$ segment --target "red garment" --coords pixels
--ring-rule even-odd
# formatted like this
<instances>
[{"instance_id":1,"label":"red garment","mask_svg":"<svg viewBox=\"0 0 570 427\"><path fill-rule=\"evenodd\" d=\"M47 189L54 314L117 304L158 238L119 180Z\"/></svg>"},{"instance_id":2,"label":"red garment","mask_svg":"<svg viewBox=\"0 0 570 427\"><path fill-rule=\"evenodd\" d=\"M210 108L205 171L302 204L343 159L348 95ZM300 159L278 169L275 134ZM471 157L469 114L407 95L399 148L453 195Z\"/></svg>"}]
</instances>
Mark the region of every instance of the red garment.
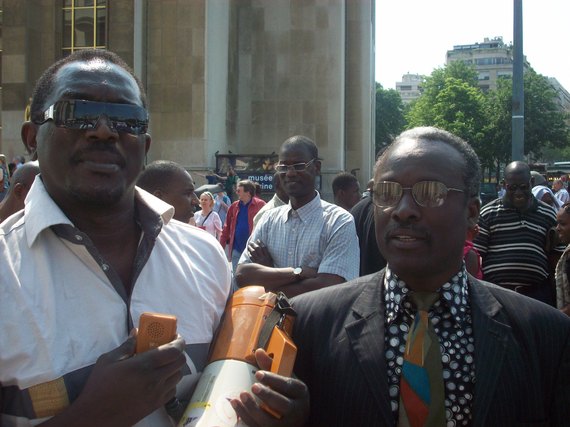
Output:
<instances>
[{"instance_id":1,"label":"red garment","mask_svg":"<svg viewBox=\"0 0 570 427\"><path fill-rule=\"evenodd\" d=\"M229 251L230 257L233 247L234 240L237 218L239 211L239 200L232 203L228 210L225 223L221 234L220 241L221 244L224 249L229 242ZM249 236L253 229L253 218L266 203L265 201L256 197L253 197L248 207L248 216Z\"/></svg>"},{"instance_id":2,"label":"red garment","mask_svg":"<svg viewBox=\"0 0 570 427\"><path fill-rule=\"evenodd\" d=\"M463 254L464 258L471 250L475 252L477 254L478 260L478 270L476 275L474 276L478 279L482 279L483 275L481 267L481 259L480 255L476 249L475 248L472 242L468 240L465 240L464 245L464 249Z\"/></svg>"}]
</instances>

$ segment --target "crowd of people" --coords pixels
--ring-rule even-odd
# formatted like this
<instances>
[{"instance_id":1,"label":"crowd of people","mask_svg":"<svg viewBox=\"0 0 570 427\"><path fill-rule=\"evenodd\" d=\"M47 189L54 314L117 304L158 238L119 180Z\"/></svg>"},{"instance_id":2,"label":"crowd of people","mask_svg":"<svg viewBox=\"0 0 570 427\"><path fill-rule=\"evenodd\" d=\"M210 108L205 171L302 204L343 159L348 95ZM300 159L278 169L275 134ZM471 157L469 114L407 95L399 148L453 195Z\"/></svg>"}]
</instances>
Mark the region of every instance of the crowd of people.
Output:
<instances>
[{"instance_id":1,"label":"crowd of people","mask_svg":"<svg viewBox=\"0 0 570 427\"><path fill-rule=\"evenodd\" d=\"M252 387L229 394L225 400L244 424L252 427L341 426L465 426L566 425L570 424L570 244L570 204L566 199L558 210L533 195L534 180L527 164L515 161L505 168L505 193L482 208L479 196L480 163L470 144L449 132L428 126L402 132L381 154L363 195L355 176L342 172L333 182L334 204L324 201L314 186L323 166L316 143L304 135L291 136L281 144L274 174L275 196L265 204L253 182L239 179L231 168L221 185L197 195L191 174L175 162L162 160L143 165L152 143L144 87L121 57L104 50L76 51L49 67L38 80L21 134L26 150L37 160L17 169L0 208L0 426L174 426L181 414L173 405L185 407L205 366L229 297L238 288L257 284L289 298L296 315L292 334L298 350L292 379L269 371L272 356L262 349L251 348L259 368ZM147 311L176 315L178 320L177 335L171 342L135 355L139 315ZM557 180L554 196L567 197Z\"/></svg>"}]
</instances>

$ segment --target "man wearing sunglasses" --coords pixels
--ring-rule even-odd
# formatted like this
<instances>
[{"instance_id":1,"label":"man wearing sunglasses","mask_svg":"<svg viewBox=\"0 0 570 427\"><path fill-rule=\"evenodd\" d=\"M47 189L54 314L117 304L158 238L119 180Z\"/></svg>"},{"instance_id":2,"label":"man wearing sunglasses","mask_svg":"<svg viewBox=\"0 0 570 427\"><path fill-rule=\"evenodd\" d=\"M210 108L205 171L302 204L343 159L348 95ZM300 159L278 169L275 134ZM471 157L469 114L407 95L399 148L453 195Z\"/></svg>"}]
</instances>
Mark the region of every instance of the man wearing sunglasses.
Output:
<instances>
[{"instance_id":1,"label":"man wearing sunglasses","mask_svg":"<svg viewBox=\"0 0 570 427\"><path fill-rule=\"evenodd\" d=\"M279 162L274 168L281 176L281 183L289 198L289 204L267 211L255 228L249 239L247 248L242 255L236 273L236 280L239 287L255 283L264 285L268 290L284 292L289 297L312 290L344 282L358 276L359 260L359 247L353 218L346 210L322 200L315 188L315 182L321 167L317 147L313 141L304 136L293 136L286 140L280 148Z\"/></svg>"},{"instance_id":2,"label":"man wearing sunglasses","mask_svg":"<svg viewBox=\"0 0 570 427\"><path fill-rule=\"evenodd\" d=\"M417 128L402 133L380 157L375 168L373 196L377 242L388 264L384 270L346 283L293 298L292 304L297 313L293 334L298 350L295 372L309 387L311 406L309 426L351 426L511 426L525 424L563 426L568 424L570 399L570 319L553 308L468 275L463 258L463 248L467 229L478 221L480 168L476 154L466 142L448 132L434 128Z\"/></svg>"},{"instance_id":3,"label":"man wearing sunglasses","mask_svg":"<svg viewBox=\"0 0 570 427\"><path fill-rule=\"evenodd\" d=\"M557 260L564 250L564 246L558 247L552 244L549 235L553 236L556 223L556 211L549 205L537 199L532 192L532 175L528 164L516 160L505 167L505 195L484 206L479 219L479 233L473 242L482 257L483 279L554 306L554 270ZM539 178L545 179L539 173Z\"/></svg>"},{"instance_id":4,"label":"man wearing sunglasses","mask_svg":"<svg viewBox=\"0 0 570 427\"><path fill-rule=\"evenodd\" d=\"M7 426L171 426L180 413L206 362L208 349L220 320L230 288L230 272L221 247L209 234L173 219L173 207L134 186L151 143L144 90L128 66L115 53L98 50L77 51L52 65L40 78L32 96L31 121L23 125L22 136L27 149L39 159L40 174L30 189L24 210L3 222L0 232L0 331L0 425ZM172 314L178 318L178 337L159 348L135 355L136 327L142 311ZM260 425L268 415L249 399L246 412ZM262 382L269 381L286 394L289 383L283 378L267 374ZM266 387L257 395L265 400L270 389ZM280 411L286 420L289 412L281 406ZM286 404L291 401L283 395L279 401Z\"/></svg>"}]
</instances>

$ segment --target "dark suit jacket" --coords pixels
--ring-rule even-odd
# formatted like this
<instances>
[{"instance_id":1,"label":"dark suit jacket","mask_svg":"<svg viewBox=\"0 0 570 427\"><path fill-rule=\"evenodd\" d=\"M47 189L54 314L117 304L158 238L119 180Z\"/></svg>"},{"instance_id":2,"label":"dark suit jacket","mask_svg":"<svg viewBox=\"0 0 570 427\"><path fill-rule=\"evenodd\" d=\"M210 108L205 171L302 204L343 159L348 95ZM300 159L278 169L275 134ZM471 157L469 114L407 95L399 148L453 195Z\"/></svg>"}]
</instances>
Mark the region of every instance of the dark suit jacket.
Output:
<instances>
[{"instance_id":1,"label":"dark suit jacket","mask_svg":"<svg viewBox=\"0 0 570 427\"><path fill-rule=\"evenodd\" d=\"M475 342L476 381L473 404L473 426L570 426L570 319L551 307L497 286L470 277L470 296ZM384 330L384 307L382 297L383 271L348 282L293 298L293 305L298 314L294 327L293 337L299 349L295 369L296 375L308 385L311 399L311 411L310 426L359 426L394 426L395 422L389 402L385 355Z\"/></svg>"},{"instance_id":2,"label":"dark suit jacket","mask_svg":"<svg viewBox=\"0 0 570 427\"><path fill-rule=\"evenodd\" d=\"M357 235L359 240L360 254L360 277L377 272L381 270L386 266L386 262L379 249L376 239L374 217L374 207L371 196L366 196L353 207L350 212L354 218Z\"/></svg>"}]
</instances>

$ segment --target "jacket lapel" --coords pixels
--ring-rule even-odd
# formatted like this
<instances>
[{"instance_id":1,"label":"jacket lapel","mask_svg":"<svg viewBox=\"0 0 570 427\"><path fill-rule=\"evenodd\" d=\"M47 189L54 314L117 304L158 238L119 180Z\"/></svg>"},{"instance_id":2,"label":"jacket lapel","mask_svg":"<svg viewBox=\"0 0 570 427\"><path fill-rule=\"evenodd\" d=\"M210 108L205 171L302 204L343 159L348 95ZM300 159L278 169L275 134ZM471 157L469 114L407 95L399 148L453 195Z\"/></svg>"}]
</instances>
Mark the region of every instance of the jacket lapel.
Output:
<instances>
[{"instance_id":1,"label":"jacket lapel","mask_svg":"<svg viewBox=\"0 0 570 427\"><path fill-rule=\"evenodd\" d=\"M497 384L503 364L505 354L512 334L510 326L502 321L501 305L484 284L470 277L470 285L471 305L475 343L476 382L475 386L473 414L474 426L485 426L488 412L493 400Z\"/></svg>"},{"instance_id":2,"label":"jacket lapel","mask_svg":"<svg viewBox=\"0 0 570 427\"><path fill-rule=\"evenodd\" d=\"M351 346L362 371L365 375L370 390L376 401L383 420L377 425L393 425L394 421L389 402L387 370L384 352L384 305L382 299L382 285L384 276L382 272L372 276L365 288L353 305L353 319L347 322L345 329L349 338Z\"/></svg>"}]
</instances>

